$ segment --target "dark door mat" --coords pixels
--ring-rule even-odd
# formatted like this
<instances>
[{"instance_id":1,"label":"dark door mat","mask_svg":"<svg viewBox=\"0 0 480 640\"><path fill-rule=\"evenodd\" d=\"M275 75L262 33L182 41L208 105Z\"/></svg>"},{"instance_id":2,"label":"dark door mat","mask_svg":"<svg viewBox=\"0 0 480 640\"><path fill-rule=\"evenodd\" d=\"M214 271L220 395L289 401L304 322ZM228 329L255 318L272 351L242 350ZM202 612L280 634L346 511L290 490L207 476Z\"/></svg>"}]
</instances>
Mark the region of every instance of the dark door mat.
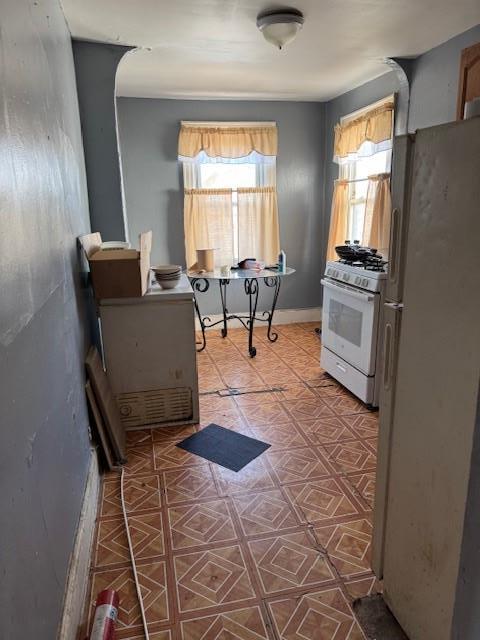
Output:
<instances>
[{"instance_id":1,"label":"dark door mat","mask_svg":"<svg viewBox=\"0 0 480 640\"><path fill-rule=\"evenodd\" d=\"M408 640L408 638L387 606L382 596L379 594L358 599L354 602L353 607L356 616L367 637L376 640Z\"/></svg>"},{"instance_id":2,"label":"dark door mat","mask_svg":"<svg viewBox=\"0 0 480 640\"><path fill-rule=\"evenodd\" d=\"M235 432L215 424L210 424L202 430L188 437L176 445L183 449L235 472L239 471L272 445Z\"/></svg>"}]
</instances>

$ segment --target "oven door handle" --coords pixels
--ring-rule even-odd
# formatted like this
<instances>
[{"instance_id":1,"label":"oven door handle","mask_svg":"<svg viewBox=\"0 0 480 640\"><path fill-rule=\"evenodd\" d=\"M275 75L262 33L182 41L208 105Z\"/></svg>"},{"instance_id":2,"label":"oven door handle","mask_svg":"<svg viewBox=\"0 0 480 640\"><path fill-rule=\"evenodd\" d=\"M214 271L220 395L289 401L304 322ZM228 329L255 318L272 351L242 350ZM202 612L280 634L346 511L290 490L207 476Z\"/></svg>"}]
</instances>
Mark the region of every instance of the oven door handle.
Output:
<instances>
[{"instance_id":1,"label":"oven door handle","mask_svg":"<svg viewBox=\"0 0 480 640\"><path fill-rule=\"evenodd\" d=\"M375 295L364 293L346 285L334 283L326 279L322 279L321 282L322 285L327 288L337 292L346 294L354 298L361 300L365 302L371 302L375 299Z\"/></svg>"}]
</instances>

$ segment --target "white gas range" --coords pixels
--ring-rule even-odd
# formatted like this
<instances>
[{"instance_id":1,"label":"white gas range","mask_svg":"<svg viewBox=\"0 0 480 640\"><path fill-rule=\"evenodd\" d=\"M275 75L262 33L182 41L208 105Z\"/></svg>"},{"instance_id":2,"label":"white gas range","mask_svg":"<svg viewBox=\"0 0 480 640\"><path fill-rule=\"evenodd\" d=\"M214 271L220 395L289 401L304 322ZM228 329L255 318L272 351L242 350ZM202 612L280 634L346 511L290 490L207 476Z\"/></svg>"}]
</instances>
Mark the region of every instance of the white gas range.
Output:
<instances>
[{"instance_id":1,"label":"white gas range","mask_svg":"<svg viewBox=\"0 0 480 640\"><path fill-rule=\"evenodd\" d=\"M373 270L358 264L346 264L342 262L327 262L325 276L321 281L323 288L321 367L364 402L372 406L378 406L380 346L382 337L380 333L380 316L383 306L387 273L383 270Z\"/></svg>"}]
</instances>

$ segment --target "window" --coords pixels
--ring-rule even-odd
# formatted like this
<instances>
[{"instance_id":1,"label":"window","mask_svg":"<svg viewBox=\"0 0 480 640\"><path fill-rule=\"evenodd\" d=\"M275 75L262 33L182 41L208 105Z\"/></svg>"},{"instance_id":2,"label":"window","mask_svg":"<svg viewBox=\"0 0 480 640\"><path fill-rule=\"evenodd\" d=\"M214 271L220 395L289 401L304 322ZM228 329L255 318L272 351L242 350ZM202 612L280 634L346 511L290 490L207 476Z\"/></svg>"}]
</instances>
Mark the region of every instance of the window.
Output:
<instances>
[{"instance_id":1,"label":"window","mask_svg":"<svg viewBox=\"0 0 480 640\"><path fill-rule=\"evenodd\" d=\"M327 261L333 261L337 259L335 248L346 240L357 241L364 245L376 248L383 257L388 260L391 211L390 174L394 124L394 95L388 97L343 118L335 127L333 161L339 164L339 179L335 181L331 207L330 228L327 247Z\"/></svg>"},{"instance_id":2,"label":"window","mask_svg":"<svg viewBox=\"0 0 480 640\"><path fill-rule=\"evenodd\" d=\"M277 129L275 123L182 123L179 138L179 158L182 163L185 190L184 209L186 261L188 267L195 264L197 249L215 248L215 266L234 265L244 258L255 258L270 264L276 260L279 252L279 236L276 191L276 167Z\"/></svg>"},{"instance_id":3,"label":"window","mask_svg":"<svg viewBox=\"0 0 480 640\"><path fill-rule=\"evenodd\" d=\"M257 176L256 165L252 163L235 164L213 163L200 164L200 173L199 188L227 188L236 189L240 187L253 187L260 186L257 182Z\"/></svg>"},{"instance_id":4,"label":"window","mask_svg":"<svg viewBox=\"0 0 480 640\"><path fill-rule=\"evenodd\" d=\"M368 176L386 173L390 173L392 151L389 149L380 151L369 156L359 156L350 162L346 163L340 165L340 178L349 181L347 224L347 239L353 242L355 240L362 241L364 227L368 185Z\"/></svg>"},{"instance_id":5,"label":"window","mask_svg":"<svg viewBox=\"0 0 480 640\"><path fill-rule=\"evenodd\" d=\"M260 183L260 176L259 165L252 163L234 163L208 162L208 160L203 162L199 166L199 177L198 182L201 189L232 189L231 209L232 217L233 264L237 263L242 259L249 257L258 257L256 256L240 256L240 240L239 235L240 231L238 215L238 188L253 188L262 186Z\"/></svg>"}]
</instances>

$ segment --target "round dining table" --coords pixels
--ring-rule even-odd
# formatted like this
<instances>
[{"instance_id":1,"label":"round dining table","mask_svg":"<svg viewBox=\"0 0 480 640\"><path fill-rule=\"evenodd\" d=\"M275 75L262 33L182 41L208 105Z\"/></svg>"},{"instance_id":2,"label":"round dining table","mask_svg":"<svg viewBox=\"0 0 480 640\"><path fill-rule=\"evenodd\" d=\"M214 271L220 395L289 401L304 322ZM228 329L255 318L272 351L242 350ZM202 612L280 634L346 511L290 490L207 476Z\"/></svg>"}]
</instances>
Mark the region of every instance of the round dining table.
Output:
<instances>
[{"instance_id":1,"label":"round dining table","mask_svg":"<svg viewBox=\"0 0 480 640\"><path fill-rule=\"evenodd\" d=\"M201 330L201 341L197 350L202 351L206 346L206 339L205 330L221 324L221 335L224 339L228 333L228 320L239 320L248 332L248 351L251 358L255 357L257 351L253 343L255 322L266 322L268 327L267 336L270 342L275 342L278 338L278 334L272 330L272 324L280 289L282 279L295 273L295 269L289 267L284 271L266 268L261 270L247 269L231 269L228 273L219 269L209 272L186 271L194 292L194 303ZM199 293L206 293L212 285L218 285L221 307L221 319L212 321L210 317L201 314L197 297ZM236 281L240 281L248 300L248 314L233 314L228 311L227 302L227 287ZM257 312L259 290L261 281L267 287L273 289L273 298L270 310Z\"/></svg>"}]
</instances>

